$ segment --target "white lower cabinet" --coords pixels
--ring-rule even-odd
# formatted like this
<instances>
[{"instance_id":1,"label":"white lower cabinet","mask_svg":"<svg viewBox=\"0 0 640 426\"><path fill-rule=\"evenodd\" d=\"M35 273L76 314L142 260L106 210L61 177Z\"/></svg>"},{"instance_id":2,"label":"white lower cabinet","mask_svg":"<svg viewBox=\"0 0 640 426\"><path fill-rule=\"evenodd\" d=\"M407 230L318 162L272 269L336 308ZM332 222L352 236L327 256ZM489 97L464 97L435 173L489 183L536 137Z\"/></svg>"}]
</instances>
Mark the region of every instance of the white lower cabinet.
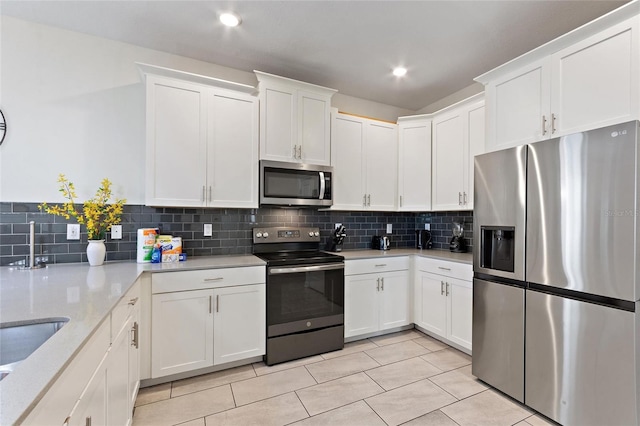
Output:
<instances>
[{"instance_id":1,"label":"white lower cabinet","mask_svg":"<svg viewBox=\"0 0 640 426\"><path fill-rule=\"evenodd\" d=\"M156 378L190 371L263 355L265 350L266 314L266 292L264 267L251 267L197 271L173 272L152 275L152 282L151 377Z\"/></svg>"},{"instance_id":2,"label":"white lower cabinet","mask_svg":"<svg viewBox=\"0 0 640 426\"><path fill-rule=\"evenodd\" d=\"M471 265L420 258L416 262L416 270L414 294L414 321L417 326L467 350L471 351L472 315L472 272Z\"/></svg>"},{"instance_id":3,"label":"white lower cabinet","mask_svg":"<svg viewBox=\"0 0 640 426\"><path fill-rule=\"evenodd\" d=\"M96 370L69 417L67 424L70 426L84 426L88 425L95 426L100 426L107 425L107 365L106 354L105 357ZM115 422L108 424L116 424ZM119 424L127 424L126 422Z\"/></svg>"},{"instance_id":4,"label":"white lower cabinet","mask_svg":"<svg viewBox=\"0 0 640 426\"><path fill-rule=\"evenodd\" d=\"M412 320L409 299L410 290L409 263L408 256L382 260L373 259L345 261L345 338L369 334L410 324Z\"/></svg>"}]
</instances>

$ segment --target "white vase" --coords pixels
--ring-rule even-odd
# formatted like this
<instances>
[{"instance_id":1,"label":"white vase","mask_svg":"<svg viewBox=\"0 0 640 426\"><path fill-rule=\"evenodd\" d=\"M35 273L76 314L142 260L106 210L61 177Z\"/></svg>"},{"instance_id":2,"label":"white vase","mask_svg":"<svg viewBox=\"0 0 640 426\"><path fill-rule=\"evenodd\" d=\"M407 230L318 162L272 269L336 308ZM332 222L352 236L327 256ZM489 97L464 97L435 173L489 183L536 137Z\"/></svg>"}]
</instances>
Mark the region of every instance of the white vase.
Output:
<instances>
[{"instance_id":1,"label":"white vase","mask_svg":"<svg viewBox=\"0 0 640 426\"><path fill-rule=\"evenodd\" d=\"M87 256L90 266L99 266L103 264L105 259L106 253L105 240L89 240L87 248Z\"/></svg>"}]
</instances>

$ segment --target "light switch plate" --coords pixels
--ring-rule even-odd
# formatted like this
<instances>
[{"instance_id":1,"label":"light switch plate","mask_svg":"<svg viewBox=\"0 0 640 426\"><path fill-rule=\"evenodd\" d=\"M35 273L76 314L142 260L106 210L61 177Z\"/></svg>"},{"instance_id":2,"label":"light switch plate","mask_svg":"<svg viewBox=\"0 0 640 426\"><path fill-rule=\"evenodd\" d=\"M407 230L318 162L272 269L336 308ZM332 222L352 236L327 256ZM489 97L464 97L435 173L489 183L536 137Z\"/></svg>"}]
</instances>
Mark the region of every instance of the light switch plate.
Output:
<instances>
[{"instance_id":1,"label":"light switch plate","mask_svg":"<svg viewBox=\"0 0 640 426\"><path fill-rule=\"evenodd\" d=\"M424 229L426 230L430 230L430 223L426 223L425 225L424 223Z\"/></svg>"},{"instance_id":2,"label":"light switch plate","mask_svg":"<svg viewBox=\"0 0 640 426\"><path fill-rule=\"evenodd\" d=\"M80 224L67 224L67 240L79 240L80 238Z\"/></svg>"},{"instance_id":3,"label":"light switch plate","mask_svg":"<svg viewBox=\"0 0 640 426\"><path fill-rule=\"evenodd\" d=\"M334 229L338 229L341 225L342 227L342 223L335 223L335 225Z\"/></svg>"},{"instance_id":4,"label":"light switch plate","mask_svg":"<svg viewBox=\"0 0 640 426\"><path fill-rule=\"evenodd\" d=\"M113 240L122 239L122 225L112 225L111 228L111 239Z\"/></svg>"},{"instance_id":5,"label":"light switch plate","mask_svg":"<svg viewBox=\"0 0 640 426\"><path fill-rule=\"evenodd\" d=\"M205 237L211 237L212 235L212 224L204 224L203 232Z\"/></svg>"},{"instance_id":6,"label":"light switch plate","mask_svg":"<svg viewBox=\"0 0 640 426\"><path fill-rule=\"evenodd\" d=\"M392 234L392 224L387 224L386 227L386 233L388 234Z\"/></svg>"}]
</instances>

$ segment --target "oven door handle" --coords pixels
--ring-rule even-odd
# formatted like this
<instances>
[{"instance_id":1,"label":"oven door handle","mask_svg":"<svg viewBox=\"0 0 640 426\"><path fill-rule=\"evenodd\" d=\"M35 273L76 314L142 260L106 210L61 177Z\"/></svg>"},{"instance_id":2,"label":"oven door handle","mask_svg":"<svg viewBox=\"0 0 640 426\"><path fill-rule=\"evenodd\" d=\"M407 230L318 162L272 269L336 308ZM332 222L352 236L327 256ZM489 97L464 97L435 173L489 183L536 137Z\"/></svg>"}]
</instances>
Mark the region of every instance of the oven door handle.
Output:
<instances>
[{"instance_id":1,"label":"oven door handle","mask_svg":"<svg viewBox=\"0 0 640 426\"><path fill-rule=\"evenodd\" d=\"M337 270L344 269L344 263L338 263L336 264L316 265L308 266L304 266L273 268L268 268L268 274L271 275L288 274L297 273L312 272L332 270Z\"/></svg>"}]
</instances>

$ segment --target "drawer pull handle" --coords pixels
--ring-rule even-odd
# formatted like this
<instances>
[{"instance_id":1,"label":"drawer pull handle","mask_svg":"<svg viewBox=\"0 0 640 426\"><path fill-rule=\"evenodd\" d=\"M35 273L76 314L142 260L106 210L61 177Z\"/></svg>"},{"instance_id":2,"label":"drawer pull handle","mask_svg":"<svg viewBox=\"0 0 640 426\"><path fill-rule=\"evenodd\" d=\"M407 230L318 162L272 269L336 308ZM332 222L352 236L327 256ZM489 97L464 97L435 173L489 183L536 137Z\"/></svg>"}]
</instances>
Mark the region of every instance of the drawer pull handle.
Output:
<instances>
[{"instance_id":1,"label":"drawer pull handle","mask_svg":"<svg viewBox=\"0 0 640 426\"><path fill-rule=\"evenodd\" d=\"M451 270L450 268L442 267L438 267L438 269L449 271L451 271Z\"/></svg>"},{"instance_id":2,"label":"drawer pull handle","mask_svg":"<svg viewBox=\"0 0 640 426\"><path fill-rule=\"evenodd\" d=\"M212 297L210 294L209 299L209 314L213 313L212 312Z\"/></svg>"},{"instance_id":3,"label":"drawer pull handle","mask_svg":"<svg viewBox=\"0 0 640 426\"><path fill-rule=\"evenodd\" d=\"M444 295L444 281L441 281L441 295Z\"/></svg>"},{"instance_id":4,"label":"drawer pull handle","mask_svg":"<svg viewBox=\"0 0 640 426\"><path fill-rule=\"evenodd\" d=\"M207 282L219 281L224 279L224 277L218 277L216 278L205 278L204 281Z\"/></svg>"},{"instance_id":5,"label":"drawer pull handle","mask_svg":"<svg viewBox=\"0 0 640 426\"><path fill-rule=\"evenodd\" d=\"M380 278L377 278L377 291L380 291Z\"/></svg>"},{"instance_id":6,"label":"drawer pull handle","mask_svg":"<svg viewBox=\"0 0 640 426\"><path fill-rule=\"evenodd\" d=\"M137 322L134 322L132 329L132 336L133 336L131 344L133 346L137 349L139 348L139 327Z\"/></svg>"},{"instance_id":7,"label":"drawer pull handle","mask_svg":"<svg viewBox=\"0 0 640 426\"><path fill-rule=\"evenodd\" d=\"M386 264L376 264L375 267L385 267L388 265Z\"/></svg>"},{"instance_id":8,"label":"drawer pull handle","mask_svg":"<svg viewBox=\"0 0 640 426\"><path fill-rule=\"evenodd\" d=\"M384 278L381 278L381 290L384 291Z\"/></svg>"},{"instance_id":9,"label":"drawer pull handle","mask_svg":"<svg viewBox=\"0 0 640 426\"><path fill-rule=\"evenodd\" d=\"M449 296L449 287L450 285L447 281L446 286L446 296Z\"/></svg>"},{"instance_id":10,"label":"drawer pull handle","mask_svg":"<svg viewBox=\"0 0 640 426\"><path fill-rule=\"evenodd\" d=\"M219 304L220 306L219 299L219 295L216 295L216 313L220 312L219 311Z\"/></svg>"},{"instance_id":11,"label":"drawer pull handle","mask_svg":"<svg viewBox=\"0 0 640 426\"><path fill-rule=\"evenodd\" d=\"M138 297L134 297L136 298L130 299L129 303L127 304L132 306L136 304L138 300Z\"/></svg>"}]
</instances>

